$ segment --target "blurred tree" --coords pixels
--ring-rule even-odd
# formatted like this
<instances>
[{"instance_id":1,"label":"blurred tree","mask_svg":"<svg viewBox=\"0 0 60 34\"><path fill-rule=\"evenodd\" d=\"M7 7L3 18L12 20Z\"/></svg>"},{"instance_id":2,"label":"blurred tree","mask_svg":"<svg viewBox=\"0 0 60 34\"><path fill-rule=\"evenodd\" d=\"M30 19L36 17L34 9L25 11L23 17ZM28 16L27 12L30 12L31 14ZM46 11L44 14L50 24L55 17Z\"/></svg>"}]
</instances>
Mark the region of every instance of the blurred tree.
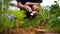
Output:
<instances>
[{"instance_id":1,"label":"blurred tree","mask_svg":"<svg viewBox=\"0 0 60 34\"><path fill-rule=\"evenodd\" d=\"M55 14L57 12L53 11L59 9L59 5L57 1L54 1L55 4L51 5L50 9L51 13Z\"/></svg>"}]
</instances>

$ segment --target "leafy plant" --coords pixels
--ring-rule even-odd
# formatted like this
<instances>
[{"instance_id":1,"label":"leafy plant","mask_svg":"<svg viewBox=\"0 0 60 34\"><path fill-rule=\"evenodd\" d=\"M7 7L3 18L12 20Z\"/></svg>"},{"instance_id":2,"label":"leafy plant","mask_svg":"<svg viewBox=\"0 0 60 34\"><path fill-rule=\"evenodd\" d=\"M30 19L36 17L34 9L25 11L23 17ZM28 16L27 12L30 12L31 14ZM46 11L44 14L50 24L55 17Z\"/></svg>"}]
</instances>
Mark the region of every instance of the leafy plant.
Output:
<instances>
[{"instance_id":1,"label":"leafy plant","mask_svg":"<svg viewBox=\"0 0 60 34\"><path fill-rule=\"evenodd\" d=\"M59 29L60 29L59 25L60 27L60 22L59 24L60 20L57 18L60 16L59 12L60 14L60 8L58 4L57 3L53 5L51 5L50 10L50 17L49 21L46 25L46 29L51 30L53 30L55 32L60 32Z\"/></svg>"}]
</instances>

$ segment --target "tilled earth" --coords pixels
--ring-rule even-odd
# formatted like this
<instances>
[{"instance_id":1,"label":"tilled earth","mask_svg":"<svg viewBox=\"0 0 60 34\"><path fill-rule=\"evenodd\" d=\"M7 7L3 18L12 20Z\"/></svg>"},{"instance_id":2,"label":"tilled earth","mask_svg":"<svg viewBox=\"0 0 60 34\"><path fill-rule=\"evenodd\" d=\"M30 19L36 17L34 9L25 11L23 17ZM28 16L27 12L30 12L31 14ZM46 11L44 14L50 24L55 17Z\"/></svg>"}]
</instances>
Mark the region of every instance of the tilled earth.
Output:
<instances>
[{"instance_id":1,"label":"tilled earth","mask_svg":"<svg viewBox=\"0 0 60 34\"><path fill-rule=\"evenodd\" d=\"M51 31L49 31L43 28L44 27L38 28L40 27L36 28L32 28L30 27L25 29L23 28L16 28L9 31L9 34L60 34L58 33L54 33Z\"/></svg>"}]
</instances>

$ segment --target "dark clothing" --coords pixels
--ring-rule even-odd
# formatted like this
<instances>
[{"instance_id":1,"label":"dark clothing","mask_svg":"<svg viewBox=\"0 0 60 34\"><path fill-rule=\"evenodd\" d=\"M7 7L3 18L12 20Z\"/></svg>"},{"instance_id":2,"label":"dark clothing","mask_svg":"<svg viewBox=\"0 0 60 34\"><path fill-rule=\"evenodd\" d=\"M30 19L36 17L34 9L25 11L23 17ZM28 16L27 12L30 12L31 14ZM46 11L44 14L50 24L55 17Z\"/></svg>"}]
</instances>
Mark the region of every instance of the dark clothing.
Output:
<instances>
[{"instance_id":1,"label":"dark clothing","mask_svg":"<svg viewBox=\"0 0 60 34\"><path fill-rule=\"evenodd\" d=\"M37 2L41 3L43 1L41 0L17 0L17 2L21 2L23 5L27 2L35 2L33 3Z\"/></svg>"}]
</instances>

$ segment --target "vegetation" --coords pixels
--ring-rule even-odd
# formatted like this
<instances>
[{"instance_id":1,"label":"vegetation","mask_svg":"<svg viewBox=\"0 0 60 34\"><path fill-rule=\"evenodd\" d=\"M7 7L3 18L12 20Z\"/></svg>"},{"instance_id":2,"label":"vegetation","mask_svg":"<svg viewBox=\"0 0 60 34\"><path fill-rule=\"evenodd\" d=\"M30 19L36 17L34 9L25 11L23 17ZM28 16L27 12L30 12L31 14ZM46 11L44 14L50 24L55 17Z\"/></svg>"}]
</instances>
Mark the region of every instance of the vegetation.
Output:
<instances>
[{"instance_id":1,"label":"vegetation","mask_svg":"<svg viewBox=\"0 0 60 34\"><path fill-rule=\"evenodd\" d=\"M50 19L48 23L47 22L47 27L48 29L52 29L56 32L60 32L60 31L59 28L60 30L59 23L60 25L59 21L60 23L60 17L59 19L60 15L59 12L60 14L60 8L58 3L56 1L56 4L52 5L51 4L50 11Z\"/></svg>"},{"instance_id":2,"label":"vegetation","mask_svg":"<svg viewBox=\"0 0 60 34\"><path fill-rule=\"evenodd\" d=\"M7 3L11 2L10 1L6 1L5 4L6 8L2 10L2 4L0 0L0 5L1 3L0 8L0 12L1 10L0 17L1 15L0 20L0 33L4 31L6 27L7 28L11 29L15 27L15 26L25 28L30 27L34 27L40 25L45 27L46 29L55 31L56 32L60 32L60 26L59 28L60 24L59 21L60 23L60 17L59 19L60 15L59 12L60 14L60 8L57 2L56 4L50 6L50 8L49 6L50 10L46 9L44 9L44 8L39 6L38 11L39 9L39 12L37 16L33 19L29 19L29 18L24 19L25 16L26 18L25 11L23 10L16 10L14 11L6 9L8 8L7 5L8 7Z\"/></svg>"}]
</instances>

